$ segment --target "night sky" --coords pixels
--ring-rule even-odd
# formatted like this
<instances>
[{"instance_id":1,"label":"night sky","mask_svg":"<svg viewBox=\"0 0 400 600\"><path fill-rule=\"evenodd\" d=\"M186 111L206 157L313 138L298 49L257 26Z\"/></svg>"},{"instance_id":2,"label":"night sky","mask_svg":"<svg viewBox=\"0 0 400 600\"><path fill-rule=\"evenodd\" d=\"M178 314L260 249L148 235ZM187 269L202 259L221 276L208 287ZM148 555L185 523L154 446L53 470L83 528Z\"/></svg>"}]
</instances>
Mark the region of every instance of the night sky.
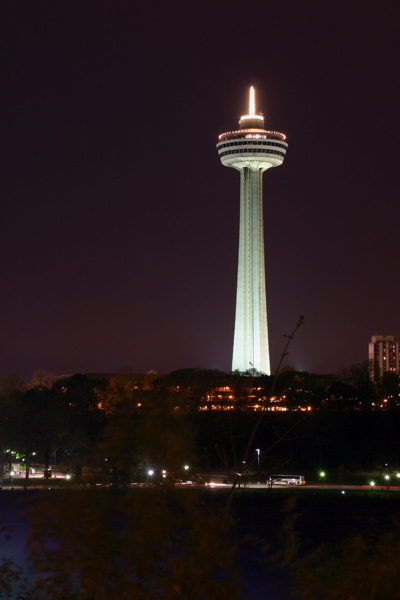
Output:
<instances>
[{"instance_id":1,"label":"night sky","mask_svg":"<svg viewBox=\"0 0 400 600\"><path fill-rule=\"evenodd\" d=\"M99 1L43 2L1 0L0 36L1 68L1 245L0 376L14 371L28 381L35 369L45 368L59 375L80 372L112 372L127 366L140 373L153 369L161 373L184 367L214 368L229 372L232 358L239 221L239 173L221 166L215 145L219 134L237 127L237 120L247 111L249 85L256 87L256 108L265 115L265 128L286 133L290 147L283 165L264 174L264 206L267 297L272 369L277 365L285 340L301 313L306 318L285 362L300 370L330 374L367 358L371 334L400 335L399 224L400 4L393 0L368 1L158 2Z\"/></svg>"}]
</instances>

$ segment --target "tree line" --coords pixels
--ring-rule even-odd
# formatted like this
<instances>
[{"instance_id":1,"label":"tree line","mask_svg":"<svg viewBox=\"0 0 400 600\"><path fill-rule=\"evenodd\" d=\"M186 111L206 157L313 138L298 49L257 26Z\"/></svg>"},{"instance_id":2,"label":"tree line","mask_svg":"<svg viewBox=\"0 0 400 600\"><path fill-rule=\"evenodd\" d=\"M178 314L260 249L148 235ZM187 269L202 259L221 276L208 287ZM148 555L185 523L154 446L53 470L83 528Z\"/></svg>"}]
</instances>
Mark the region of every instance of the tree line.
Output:
<instances>
[{"instance_id":1,"label":"tree line","mask_svg":"<svg viewBox=\"0 0 400 600\"><path fill-rule=\"evenodd\" d=\"M182 600L242 597L238 568L245 545L241 533L247 536L246 521L249 512L245 498L239 495L228 512L226 496L207 494L205 488L183 488L173 485L178 479L215 470L225 473L238 471L250 439L252 443L241 476L285 470L329 468L337 479L349 469L389 463L395 467L400 455L397 442L398 414L395 404L382 411L370 410L371 386L380 394L376 383L362 387L363 378L345 381L304 374L287 369L282 371L272 392L270 379L253 374L226 374L187 368L164 376L102 378L80 375L54 380L44 374L30 387L14 376L1 379L0 410L0 432L4 458L15 451L23 462L42 461L46 471L56 452L58 462L75 473L75 484L82 480L82 468L90 466L83 488L59 489L28 500L29 526L28 545L35 575L27 580L19 567L6 558L0 559L0 591L5 599L17 596L24 600L112 598L168 598ZM390 593L398 583L398 572L390 558L398 548L398 530L355 537L351 531L327 549L319 541L311 552L307 541L302 540L296 524L308 509L314 522L316 511L313 496L302 507L288 506L286 523L279 507L263 496L258 514L269 518L268 531L281 519L285 540L270 536L262 553L272 559L282 579L293 584L286 598L340 598L343 589L355 599L364 597L365 589L379 590L370 597L381 598L380 590ZM255 389L260 395L305 394L308 405L312 382L314 398L322 398L313 411L247 411ZM198 410L203 399L223 387L231 388L235 410ZM355 411L330 398L327 393L338 380L359 392ZM241 503L244 503L241 532L233 522ZM381 571L370 569L366 578L363 565L366 559ZM113 485L103 488L85 485L100 480ZM124 485L138 481L161 484L138 487ZM360 576L359 591L353 585L355 573ZM388 581L384 569L390 564L393 571ZM263 538L253 538L254 544L264 545ZM369 399L360 403L362 389ZM302 527L308 532L309 516ZM184 471L184 465L191 467L189 476ZM381 554L382 543L389 550ZM150 481L149 468L155 469Z\"/></svg>"},{"instance_id":2,"label":"tree line","mask_svg":"<svg viewBox=\"0 0 400 600\"><path fill-rule=\"evenodd\" d=\"M305 471L320 467L372 468L388 462L398 462L396 449L386 434L398 420L399 376L386 373L377 383L371 379L368 362L348 368L338 376L311 374L286 367L274 378L252 372L227 374L217 371L194 369L182 369L163 376L153 373L143 377L133 374L104 377L78 374L56 379L41 370L27 386L16 374L0 378L0 448L1 474L16 461L24 467L27 480L33 464L43 464L45 476L50 476L50 464L56 464L71 474L76 482L80 481L83 468L91 466L94 473L116 481L144 480L149 466L156 464L169 472L181 470L183 463L190 463L196 471L206 473L212 470L237 471L249 437L257 419L256 402L259 411L279 406L288 410L279 412L264 410L261 424L252 444L248 470L254 471L255 458L254 449L261 449L256 466L268 472L284 465ZM296 428L287 440L284 432Z\"/></svg>"}]
</instances>

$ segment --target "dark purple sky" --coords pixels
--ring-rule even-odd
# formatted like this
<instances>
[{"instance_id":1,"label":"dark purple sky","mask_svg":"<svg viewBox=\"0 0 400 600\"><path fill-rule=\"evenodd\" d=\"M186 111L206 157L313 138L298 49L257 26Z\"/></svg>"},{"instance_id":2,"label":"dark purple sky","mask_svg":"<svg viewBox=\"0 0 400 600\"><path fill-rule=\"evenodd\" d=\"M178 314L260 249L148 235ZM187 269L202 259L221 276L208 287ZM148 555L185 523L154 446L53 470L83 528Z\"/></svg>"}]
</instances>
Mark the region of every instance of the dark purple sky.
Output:
<instances>
[{"instance_id":1,"label":"dark purple sky","mask_svg":"<svg viewBox=\"0 0 400 600\"><path fill-rule=\"evenodd\" d=\"M161 372L192 366L230 370L233 338L239 215L239 173L221 166L215 146L218 134L234 128L247 107L249 85L255 85L257 109L265 113L266 127L287 133L289 148L285 164L264 174L265 245L268 310L272 366L276 366L285 339L301 312L307 316L286 363L310 372L333 372L365 359L371 334L392 334L400 339L399 224L400 7L398 1L308 2L132 2L128 0L100 2L14 2L2 0L0 25L1 77L1 245L0 376L15 371L28 380L35 369L45 368L58 374L80 372L111 372L127 365L142 373L151 369Z\"/></svg>"}]
</instances>

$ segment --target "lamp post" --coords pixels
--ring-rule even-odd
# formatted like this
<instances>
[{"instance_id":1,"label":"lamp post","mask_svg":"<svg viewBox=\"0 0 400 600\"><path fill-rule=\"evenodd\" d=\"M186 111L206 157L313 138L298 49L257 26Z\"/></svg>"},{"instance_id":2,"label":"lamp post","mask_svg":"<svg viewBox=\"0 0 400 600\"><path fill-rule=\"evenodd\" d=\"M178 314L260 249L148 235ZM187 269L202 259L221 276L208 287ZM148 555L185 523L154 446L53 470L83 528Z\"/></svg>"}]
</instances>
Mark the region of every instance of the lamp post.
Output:
<instances>
[{"instance_id":1,"label":"lamp post","mask_svg":"<svg viewBox=\"0 0 400 600\"><path fill-rule=\"evenodd\" d=\"M184 470L185 480L186 482L190 480L189 471L190 473L190 466L187 464L185 464L183 468Z\"/></svg>"},{"instance_id":2,"label":"lamp post","mask_svg":"<svg viewBox=\"0 0 400 600\"><path fill-rule=\"evenodd\" d=\"M256 448L257 458L257 483L260 484L259 470L260 462L260 454L261 450L258 448L257 450Z\"/></svg>"}]
</instances>

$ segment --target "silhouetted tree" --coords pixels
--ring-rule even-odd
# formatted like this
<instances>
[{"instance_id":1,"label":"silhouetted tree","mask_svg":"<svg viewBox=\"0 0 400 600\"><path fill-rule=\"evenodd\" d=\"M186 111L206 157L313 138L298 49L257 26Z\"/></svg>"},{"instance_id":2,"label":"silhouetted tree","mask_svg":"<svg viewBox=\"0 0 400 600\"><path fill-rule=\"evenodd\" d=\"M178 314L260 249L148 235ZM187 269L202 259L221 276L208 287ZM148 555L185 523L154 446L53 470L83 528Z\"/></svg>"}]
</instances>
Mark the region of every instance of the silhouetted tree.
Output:
<instances>
[{"instance_id":1,"label":"silhouetted tree","mask_svg":"<svg viewBox=\"0 0 400 600\"><path fill-rule=\"evenodd\" d=\"M378 390L379 397L382 403L385 403L386 408L391 409L395 408L399 406L400 378L398 374L393 372L385 372L382 376L377 386Z\"/></svg>"},{"instance_id":2,"label":"silhouetted tree","mask_svg":"<svg viewBox=\"0 0 400 600\"><path fill-rule=\"evenodd\" d=\"M55 380L55 377L53 373L45 369L41 368L34 371L31 381L27 385L28 388L41 387L51 388Z\"/></svg>"},{"instance_id":3,"label":"silhouetted tree","mask_svg":"<svg viewBox=\"0 0 400 600\"><path fill-rule=\"evenodd\" d=\"M400 520L394 519L390 529L382 532L372 528L364 533L354 533L342 538L320 544L314 550L309 550L298 532L296 523L301 514L298 509L294 496L287 503L286 508L288 515L284 527L286 541L283 551L279 551L275 557L279 563L292 576L292 584L290 588L290 598L302 600L341 600L345 599L354 600L399 598L400 574L398 567L398 558L400 551Z\"/></svg>"},{"instance_id":4,"label":"silhouetted tree","mask_svg":"<svg viewBox=\"0 0 400 600\"><path fill-rule=\"evenodd\" d=\"M150 600L154 599L213 600L217 598L233 600L239 598L239 583L233 567L233 560L236 549L227 535L221 535L217 528L218 517L205 497L196 490L148 487L122 492L111 492L104 490L62 491L44 495L30 513L31 526L28 545L37 574L35 579L37 600L56 600L60 599L85 600L92 598L98 600Z\"/></svg>"},{"instance_id":5,"label":"silhouetted tree","mask_svg":"<svg viewBox=\"0 0 400 600\"><path fill-rule=\"evenodd\" d=\"M67 410L67 417L68 431L65 438L64 447L68 457L68 463L80 472L85 459L99 439L107 420L107 414L101 407L103 392L107 389L108 383L106 379L91 379L85 375L78 374L58 380L54 384L52 390L62 398Z\"/></svg>"},{"instance_id":6,"label":"silhouetted tree","mask_svg":"<svg viewBox=\"0 0 400 600\"><path fill-rule=\"evenodd\" d=\"M376 385L372 379L369 361L368 360L361 363L358 363L350 366L349 373L349 383L356 388L360 407L365 410L371 410L373 404L378 398Z\"/></svg>"},{"instance_id":7,"label":"silhouetted tree","mask_svg":"<svg viewBox=\"0 0 400 600\"><path fill-rule=\"evenodd\" d=\"M57 390L44 387L37 387L25 392L22 399L21 429L19 439L20 446L19 450L26 462L28 475L33 450L42 458L44 464L45 476L48 477L52 454L59 450L67 432L67 410L62 397Z\"/></svg>"}]
</instances>

